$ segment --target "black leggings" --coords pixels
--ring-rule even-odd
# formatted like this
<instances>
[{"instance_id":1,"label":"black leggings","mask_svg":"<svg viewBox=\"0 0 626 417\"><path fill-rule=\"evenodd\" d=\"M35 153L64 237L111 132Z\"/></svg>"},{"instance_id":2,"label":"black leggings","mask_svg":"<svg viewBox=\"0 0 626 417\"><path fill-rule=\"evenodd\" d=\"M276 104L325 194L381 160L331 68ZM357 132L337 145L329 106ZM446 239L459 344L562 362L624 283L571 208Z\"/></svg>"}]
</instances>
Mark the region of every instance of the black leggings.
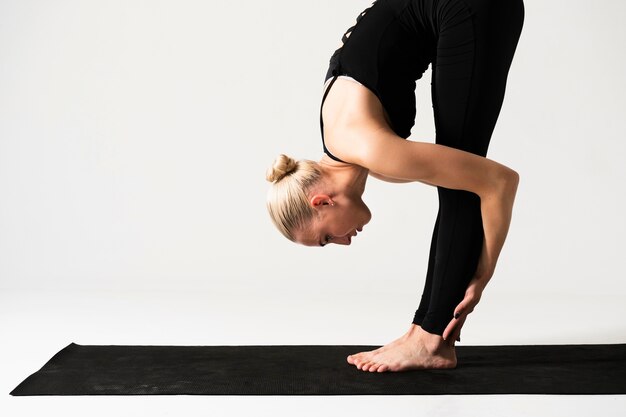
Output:
<instances>
[{"instance_id":1,"label":"black leggings","mask_svg":"<svg viewBox=\"0 0 626 417\"><path fill-rule=\"evenodd\" d=\"M430 4L432 9L423 14L431 19L428 23L437 30L438 36L436 57L432 63L432 95L436 132L436 143L485 156L503 101L508 73L523 25L524 7L522 0L458 0L440 1L432 0L419 2ZM455 308L461 300L477 266L483 243L483 231L479 197L475 193L438 187L439 209L433 233L424 291L413 321L429 333L441 335L453 317Z\"/></svg>"}]
</instances>

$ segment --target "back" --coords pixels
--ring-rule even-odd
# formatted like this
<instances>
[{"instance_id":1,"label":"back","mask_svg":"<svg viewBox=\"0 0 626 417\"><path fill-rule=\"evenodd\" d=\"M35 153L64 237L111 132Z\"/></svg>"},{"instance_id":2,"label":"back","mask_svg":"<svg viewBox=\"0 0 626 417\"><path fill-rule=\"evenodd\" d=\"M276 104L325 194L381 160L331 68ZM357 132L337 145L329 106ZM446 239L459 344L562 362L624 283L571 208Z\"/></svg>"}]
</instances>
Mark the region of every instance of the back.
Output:
<instances>
[{"instance_id":1,"label":"back","mask_svg":"<svg viewBox=\"0 0 626 417\"><path fill-rule=\"evenodd\" d=\"M391 127L399 137L408 138L415 121L415 81L420 78L432 60L435 52L435 40L428 30L421 26L415 16L416 10L412 0L377 0L357 17L357 23L348 30L342 39L344 45L335 51L331 58L325 81L332 77L343 75L350 76L368 88L379 100L389 117Z\"/></svg>"}]
</instances>

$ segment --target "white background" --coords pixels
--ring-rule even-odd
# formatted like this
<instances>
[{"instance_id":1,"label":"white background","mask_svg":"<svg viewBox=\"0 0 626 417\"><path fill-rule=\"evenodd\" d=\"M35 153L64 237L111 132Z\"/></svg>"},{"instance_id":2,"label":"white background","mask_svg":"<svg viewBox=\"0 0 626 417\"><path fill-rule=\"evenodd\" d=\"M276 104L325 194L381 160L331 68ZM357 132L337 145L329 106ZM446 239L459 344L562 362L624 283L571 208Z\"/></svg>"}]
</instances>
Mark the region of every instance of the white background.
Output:
<instances>
[{"instance_id":1,"label":"white background","mask_svg":"<svg viewBox=\"0 0 626 417\"><path fill-rule=\"evenodd\" d=\"M626 406L625 396L554 396L264 397L11 398L7 393L67 344L385 344L407 331L421 295L437 204L436 189L420 184L388 184L370 178L364 199L373 212L373 219L350 247L307 248L292 244L275 230L265 209L265 171L279 153L307 159L320 160L319 104L328 61L344 33L371 1L138 1L0 0L0 330L1 334L0 410L11 409L11 415L61 415L147 413L158 415L227 410L229 414L333 414L342 409L369 416L385 411L427 412L433 415L554 414L586 415L600 408L606 416ZM504 344L626 343L624 265L626 149L626 62L624 50L626 3L619 0L526 0L525 24L509 76L506 97L487 157L513 168L522 176L511 226L495 275L463 331L463 345ZM429 70L417 86L418 116L410 140L434 142Z\"/></svg>"}]
</instances>

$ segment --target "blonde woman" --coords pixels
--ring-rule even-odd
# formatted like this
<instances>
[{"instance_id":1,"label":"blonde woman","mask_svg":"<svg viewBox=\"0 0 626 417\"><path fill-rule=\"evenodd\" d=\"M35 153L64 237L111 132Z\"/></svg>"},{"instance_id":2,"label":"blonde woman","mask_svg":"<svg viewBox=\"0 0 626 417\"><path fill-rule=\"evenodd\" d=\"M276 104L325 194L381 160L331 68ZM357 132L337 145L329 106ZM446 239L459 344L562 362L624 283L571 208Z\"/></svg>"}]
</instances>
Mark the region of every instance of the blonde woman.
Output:
<instances>
[{"instance_id":1,"label":"blonde woman","mask_svg":"<svg viewBox=\"0 0 626 417\"><path fill-rule=\"evenodd\" d=\"M524 9L522 0L377 0L358 16L355 24L343 35L342 44L331 57L321 107L320 122L324 154L319 162L296 160L281 154L268 171L267 178L273 185L268 194L267 206L273 223L285 237L299 244L322 247L331 244L349 245L371 219L371 212L361 198L369 176L392 183L418 181L438 188L439 209L433 233L423 296L408 331L398 339L374 351L355 353L347 358L348 363L363 371L378 372L457 367L455 345L467 317L473 310L492 276L509 228L519 177L515 171L486 157L488 145L502 105L508 73L523 25ZM429 65L432 69L432 94L436 133L436 144L406 140L415 121L415 84Z\"/></svg>"}]
</instances>

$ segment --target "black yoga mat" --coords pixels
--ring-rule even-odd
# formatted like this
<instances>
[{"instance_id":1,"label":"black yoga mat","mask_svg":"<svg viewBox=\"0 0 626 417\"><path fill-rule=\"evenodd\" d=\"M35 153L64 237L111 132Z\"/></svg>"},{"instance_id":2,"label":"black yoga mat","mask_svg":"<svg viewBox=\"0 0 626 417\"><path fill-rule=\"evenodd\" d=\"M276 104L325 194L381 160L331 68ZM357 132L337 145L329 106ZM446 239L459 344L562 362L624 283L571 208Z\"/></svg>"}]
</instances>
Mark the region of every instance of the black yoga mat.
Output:
<instances>
[{"instance_id":1,"label":"black yoga mat","mask_svg":"<svg viewBox=\"0 0 626 417\"><path fill-rule=\"evenodd\" d=\"M349 354L374 349L379 346L288 345L278 346L83 346L72 343L58 353L40 370L29 377L12 391L11 395L162 395L190 394L195 395L370 395L439 394L626 394L626 344L606 345L461 346L457 346L458 368L451 370L424 370L394 373L372 373L360 371L345 361Z\"/></svg>"}]
</instances>

